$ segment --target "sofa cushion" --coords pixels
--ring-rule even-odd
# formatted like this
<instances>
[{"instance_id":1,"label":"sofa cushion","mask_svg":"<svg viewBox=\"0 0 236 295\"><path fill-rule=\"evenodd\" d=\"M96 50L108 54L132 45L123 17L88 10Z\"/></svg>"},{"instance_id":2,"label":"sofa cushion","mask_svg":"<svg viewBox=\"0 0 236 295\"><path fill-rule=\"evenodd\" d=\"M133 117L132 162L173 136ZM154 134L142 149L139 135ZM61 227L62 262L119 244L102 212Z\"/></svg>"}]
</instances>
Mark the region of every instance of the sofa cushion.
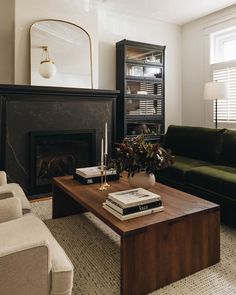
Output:
<instances>
[{"instance_id":1,"label":"sofa cushion","mask_svg":"<svg viewBox=\"0 0 236 295\"><path fill-rule=\"evenodd\" d=\"M213 162L213 163L218 161L222 146L223 138L222 136L226 129L216 129L199 127L181 126L170 125L167 131L165 141L165 148L171 149L173 155L179 155L189 157L200 160Z\"/></svg>"},{"instance_id":2,"label":"sofa cushion","mask_svg":"<svg viewBox=\"0 0 236 295\"><path fill-rule=\"evenodd\" d=\"M231 198L236 200L236 168L225 166L215 165L210 166L206 166L196 167L191 169L185 173L185 179L186 183L197 188L213 193L220 194Z\"/></svg>"},{"instance_id":3,"label":"sofa cushion","mask_svg":"<svg viewBox=\"0 0 236 295\"><path fill-rule=\"evenodd\" d=\"M207 162L194 159L181 156L175 156L173 165L169 167L164 169L157 172L157 179L159 175L161 177L167 178L176 182L180 182L183 183L184 181L184 176L185 172L194 167L203 166L205 166L209 164Z\"/></svg>"},{"instance_id":4,"label":"sofa cushion","mask_svg":"<svg viewBox=\"0 0 236 295\"><path fill-rule=\"evenodd\" d=\"M222 150L220 154L220 159L219 159L221 164L229 166L236 167L236 131L230 130L226 130L225 134L223 135L223 139Z\"/></svg>"}]
</instances>

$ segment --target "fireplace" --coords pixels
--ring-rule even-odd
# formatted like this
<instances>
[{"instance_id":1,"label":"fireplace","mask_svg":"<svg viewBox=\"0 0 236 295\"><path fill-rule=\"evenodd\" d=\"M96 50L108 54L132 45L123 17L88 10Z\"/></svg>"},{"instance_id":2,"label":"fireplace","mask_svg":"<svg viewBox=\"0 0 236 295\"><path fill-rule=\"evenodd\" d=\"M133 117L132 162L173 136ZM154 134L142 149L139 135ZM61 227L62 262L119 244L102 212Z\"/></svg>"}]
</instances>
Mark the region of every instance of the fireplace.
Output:
<instances>
[{"instance_id":1,"label":"fireplace","mask_svg":"<svg viewBox=\"0 0 236 295\"><path fill-rule=\"evenodd\" d=\"M62 130L60 131L54 131L30 132L29 148L30 152L30 193L31 195L46 193L51 191L51 184L52 178L57 176L72 175L77 167L84 167L96 165L96 130L80 130L66 131Z\"/></svg>"}]
</instances>

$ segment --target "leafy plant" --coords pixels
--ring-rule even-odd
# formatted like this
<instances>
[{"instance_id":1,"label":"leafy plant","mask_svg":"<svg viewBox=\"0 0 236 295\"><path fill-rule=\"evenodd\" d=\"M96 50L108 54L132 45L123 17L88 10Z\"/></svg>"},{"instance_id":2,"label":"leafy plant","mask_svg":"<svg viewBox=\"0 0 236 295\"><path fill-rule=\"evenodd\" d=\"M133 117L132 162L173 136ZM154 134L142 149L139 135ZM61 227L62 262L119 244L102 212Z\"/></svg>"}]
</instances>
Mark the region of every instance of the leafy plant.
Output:
<instances>
[{"instance_id":1,"label":"leafy plant","mask_svg":"<svg viewBox=\"0 0 236 295\"><path fill-rule=\"evenodd\" d=\"M110 166L116 169L118 174L124 171L128 171L128 175L133 175L138 172L142 171L146 171L148 173L153 173L157 171L170 166L174 161L170 151L164 149L157 143L153 144L149 142L146 142L143 136L139 136L132 138L125 138L122 143L116 143L116 159L111 161Z\"/></svg>"}]
</instances>

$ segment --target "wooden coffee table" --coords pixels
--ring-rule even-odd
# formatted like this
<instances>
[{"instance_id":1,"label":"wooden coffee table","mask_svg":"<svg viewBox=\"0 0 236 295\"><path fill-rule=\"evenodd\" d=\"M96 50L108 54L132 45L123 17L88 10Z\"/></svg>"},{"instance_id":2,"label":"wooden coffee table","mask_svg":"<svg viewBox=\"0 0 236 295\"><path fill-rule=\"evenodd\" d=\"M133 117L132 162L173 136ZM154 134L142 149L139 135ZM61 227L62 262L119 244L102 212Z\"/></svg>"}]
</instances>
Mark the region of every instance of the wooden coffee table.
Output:
<instances>
[{"instance_id":1,"label":"wooden coffee table","mask_svg":"<svg viewBox=\"0 0 236 295\"><path fill-rule=\"evenodd\" d=\"M108 191L98 191L99 184L85 185L81 184L74 180L72 176L54 178L53 183L53 218L55 218L90 211L121 236L121 295L140 295L148 293L216 263L220 261L220 216L219 206L215 204L180 191L158 183L150 191L161 195L165 209L161 212L136 218L126 221L121 221L104 209L103 210L102 204L106 199L108 192L112 192L130 189L125 176L121 180L110 182L111 186Z\"/></svg>"}]
</instances>

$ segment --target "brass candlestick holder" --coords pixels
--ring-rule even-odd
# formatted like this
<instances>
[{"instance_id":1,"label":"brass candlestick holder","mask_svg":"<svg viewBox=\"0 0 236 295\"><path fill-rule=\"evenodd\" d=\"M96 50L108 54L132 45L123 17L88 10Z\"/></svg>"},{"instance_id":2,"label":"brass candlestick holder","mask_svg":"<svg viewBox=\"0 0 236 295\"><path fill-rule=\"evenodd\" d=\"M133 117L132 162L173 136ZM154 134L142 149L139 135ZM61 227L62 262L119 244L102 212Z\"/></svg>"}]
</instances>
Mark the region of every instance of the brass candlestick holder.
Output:
<instances>
[{"instance_id":1,"label":"brass candlestick holder","mask_svg":"<svg viewBox=\"0 0 236 295\"><path fill-rule=\"evenodd\" d=\"M107 190L107 186L106 188L105 184L103 180L104 176L104 170L101 169L101 183L99 188L97 189L101 191Z\"/></svg>"},{"instance_id":2,"label":"brass candlestick holder","mask_svg":"<svg viewBox=\"0 0 236 295\"><path fill-rule=\"evenodd\" d=\"M104 186L106 187L110 187L110 186L107 182L107 172L108 158L108 154L104 154L104 158L105 162L104 164L105 168L105 175Z\"/></svg>"}]
</instances>

